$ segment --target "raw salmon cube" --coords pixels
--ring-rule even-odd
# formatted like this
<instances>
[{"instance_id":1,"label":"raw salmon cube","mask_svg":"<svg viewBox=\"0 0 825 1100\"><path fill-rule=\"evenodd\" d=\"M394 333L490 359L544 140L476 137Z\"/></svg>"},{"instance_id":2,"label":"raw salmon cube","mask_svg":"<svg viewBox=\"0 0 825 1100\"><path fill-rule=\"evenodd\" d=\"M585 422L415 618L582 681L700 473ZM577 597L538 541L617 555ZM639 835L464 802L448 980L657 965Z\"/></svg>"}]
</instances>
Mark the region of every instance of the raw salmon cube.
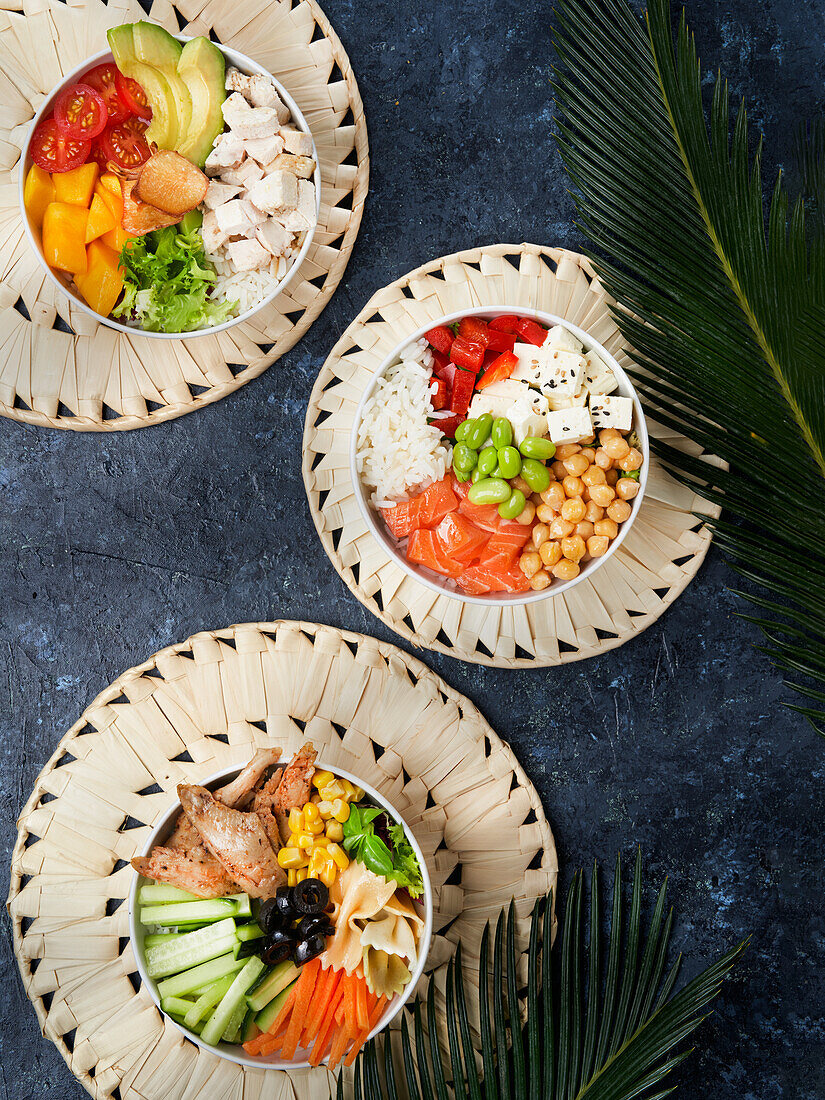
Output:
<instances>
[{"instance_id":1,"label":"raw salmon cube","mask_svg":"<svg viewBox=\"0 0 825 1100\"><path fill-rule=\"evenodd\" d=\"M459 512L450 512L442 519L435 530L437 538L447 554L460 563L469 564L482 550L487 540L487 534L476 527Z\"/></svg>"},{"instance_id":2,"label":"raw salmon cube","mask_svg":"<svg viewBox=\"0 0 825 1100\"><path fill-rule=\"evenodd\" d=\"M444 516L458 507L458 499L452 489L450 477L448 474L444 479L430 486L416 498L419 508L418 522L416 526L430 528L435 527Z\"/></svg>"},{"instance_id":3,"label":"raw salmon cube","mask_svg":"<svg viewBox=\"0 0 825 1100\"><path fill-rule=\"evenodd\" d=\"M392 534L399 539L407 536L416 528L419 508L417 497L412 500L401 503L391 508L382 508L382 515Z\"/></svg>"},{"instance_id":4,"label":"raw salmon cube","mask_svg":"<svg viewBox=\"0 0 825 1100\"><path fill-rule=\"evenodd\" d=\"M407 549L407 557L409 561L422 565L440 574L455 578L459 577L464 567L458 561L453 561L440 544L434 531L422 528L418 528L410 536Z\"/></svg>"}]
</instances>

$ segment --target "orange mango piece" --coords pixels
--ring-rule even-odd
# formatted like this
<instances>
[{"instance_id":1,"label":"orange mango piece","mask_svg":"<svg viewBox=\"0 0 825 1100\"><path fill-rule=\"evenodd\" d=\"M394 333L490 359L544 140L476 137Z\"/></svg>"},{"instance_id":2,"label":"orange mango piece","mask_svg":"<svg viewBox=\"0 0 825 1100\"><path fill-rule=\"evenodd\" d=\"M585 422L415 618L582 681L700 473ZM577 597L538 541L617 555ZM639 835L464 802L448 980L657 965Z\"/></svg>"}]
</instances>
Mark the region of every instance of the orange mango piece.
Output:
<instances>
[{"instance_id":1,"label":"orange mango piece","mask_svg":"<svg viewBox=\"0 0 825 1100\"><path fill-rule=\"evenodd\" d=\"M90 162L64 173L54 173L52 179L55 189L55 197L56 201L88 208L98 175L98 166L96 162Z\"/></svg>"},{"instance_id":2,"label":"orange mango piece","mask_svg":"<svg viewBox=\"0 0 825 1100\"><path fill-rule=\"evenodd\" d=\"M113 173L106 172L100 175L98 183L112 192L117 195L122 196L122 191L120 179Z\"/></svg>"},{"instance_id":3,"label":"orange mango piece","mask_svg":"<svg viewBox=\"0 0 825 1100\"><path fill-rule=\"evenodd\" d=\"M123 211L123 200L120 194L112 189L104 185L99 181L95 188L95 193L100 199L109 209L114 217L116 225L120 225L122 221Z\"/></svg>"},{"instance_id":4,"label":"orange mango piece","mask_svg":"<svg viewBox=\"0 0 825 1100\"><path fill-rule=\"evenodd\" d=\"M83 296L92 309L103 316L107 316L115 306L123 286L123 278L119 268L119 255L99 240L94 240L89 245L87 251L88 262L86 273L75 275L75 281Z\"/></svg>"},{"instance_id":5,"label":"orange mango piece","mask_svg":"<svg viewBox=\"0 0 825 1100\"><path fill-rule=\"evenodd\" d=\"M101 239L106 245L117 253L120 254L128 241L134 238L119 225L113 229L103 234Z\"/></svg>"},{"instance_id":6,"label":"orange mango piece","mask_svg":"<svg viewBox=\"0 0 825 1100\"><path fill-rule=\"evenodd\" d=\"M93 193L91 202L85 240L86 244L117 228L117 222L114 214L97 193Z\"/></svg>"},{"instance_id":7,"label":"orange mango piece","mask_svg":"<svg viewBox=\"0 0 825 1100\"><path fill-rule=\"evenodd\" d=\"M55 190L51 175L33 163L26 177L24 188L24 205L31 221L38 229L42 226L43 219L46 208L55 198Z\"/></svg>"},{"instance_id":8,"label":"orange mango piece","mask_svg":"<svg viewBox=\"0 0 825 1100\"><path fill-rule=\"evenodd\" d=\"M76 274L85 274L87 267L85 240L88 217L88 210L80 206L56 201L49 204L45 210L42 229L42 243L45 259L50 266Z\"/></svg>"}]
</instances>

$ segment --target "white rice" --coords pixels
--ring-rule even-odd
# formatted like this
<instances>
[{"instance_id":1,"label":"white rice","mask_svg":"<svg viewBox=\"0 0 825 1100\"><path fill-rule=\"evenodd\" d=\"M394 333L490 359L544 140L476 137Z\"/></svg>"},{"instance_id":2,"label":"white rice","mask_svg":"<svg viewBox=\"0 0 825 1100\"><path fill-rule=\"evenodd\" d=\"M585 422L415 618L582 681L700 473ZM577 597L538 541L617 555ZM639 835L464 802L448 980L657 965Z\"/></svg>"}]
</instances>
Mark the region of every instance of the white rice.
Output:
<instances>
[{"instance_id":1,"label":"white rice","mask_svg":"<svg viewBox=\"0 0 825 1100\"><path fill-rule=\"evenodd\" d=\"M371 490L370 501L377 508L393 505L408 499L444 477L451 461L451 447L445 443L437 424L430 425L427 420L440 417L431 407L432 377L432 356L425 341L421 340L404 352L402 361L389 367L377 383L374 394L366 404L358 431L356 461L364 485Z\"/></svg>"},{"instance_id":2,"label":"white rice","mask_svg":"<svg viewBox=\"0 0 825 1100\"><path fill-rule=\"evenodd\" d=\"M240 314L254 307L272 292L277 284L285 276L295 256L273 258L269 267L246 272L236 272L227 259L219 253L207 254L218 275L218 280L209 295L210 299L221 301L238 301L239 305L235 313Z\"/></svg>"}]
</instances>

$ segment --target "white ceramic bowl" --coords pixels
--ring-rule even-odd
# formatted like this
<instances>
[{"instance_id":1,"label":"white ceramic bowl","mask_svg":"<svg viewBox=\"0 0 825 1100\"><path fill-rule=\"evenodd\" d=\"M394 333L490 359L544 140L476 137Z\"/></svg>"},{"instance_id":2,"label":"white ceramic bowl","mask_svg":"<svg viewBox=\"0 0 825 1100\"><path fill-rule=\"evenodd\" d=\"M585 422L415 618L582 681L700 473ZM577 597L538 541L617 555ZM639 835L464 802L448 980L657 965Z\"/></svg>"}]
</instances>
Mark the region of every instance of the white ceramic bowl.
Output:
<instances>
[{"instance_id":1,"label":"white ceramic bowl","mask_svg":"<svg viewBox=\"0 0 825 1100\"><path fill-rule=\"evenodd\" d=\"M644 416L638 396L628 376L612 355L585 331L563 318L541 311L514 305L504 305L495 307L484 306L460 310L427 323L397 345L382 363L362 397L355 416L350 443L350 470L359 509L372 534L394 562L407 574L430 589L465 603L503 606L532 603L560 595L593 575L616 551L625 539L637 515L645 492L650 460L649 439ZM389 366L398 361L402 352L431 329L442 324L447 325L466 316L475 316L490 319L510 313L535 320L549 327L560 323L580 340L586 349L595 351L611 369L618 383L617 394L633 399L634 409L633 426L639 437L644 460L640 471L639 492L631 503L632 513L623 524L604 555L585 564L576 578L565 582L554 580L547 589L538 592L471 595L462 592L454 582L432 571L409 562L369 501L369 492L361 482L356 461L358 432L366 403L374 392L379 378Z\"/></svg>"},{"instance_id":2,"label":"white ceramic bowl","mask_svg":"<svg viewBox=\"0 0 825 1100\"><path fill-rule=\"evenodd\" d=\"M420 901L423 905L425 923L419 945L418 959L410 981L402 994L393 996L369 1038L381 1032L399 1012L412 994L423 972L431 941L433 928L433 894L425 859L413 833L398 812L373 788L359 777L337 766L318 761L315 766L320 770L328 770L362 788L370 799L389 813L391 817L402 825L420 865L424 888ZM260 1069L296 1069L309 1067L309 1062L300 1056L305 1053L300 1047L294 1060L286 1061L275 1055L264 1057L253 1057L247 1054L241 1045L225 1043L215 1046L204 1044L198 1035L168 1017L172 1024L187 1038L200 1047L234 1063ZM162 1013L156 982L148 976L143 958L145 930L138 920L137 892L141 885L150 884L150 880L136 874L129 895L129 927L134 956L141 979L158 1009ZM153 831L141 855L148 856L152 848L166 839L181 808L177 800L163 816ZM214 774L201 785L211 789L221 786L235 777L242 770L239 765Z\"/></svg>"},{"instance_id":3,"label":"white ceramic bowl","mask_svg":"<svg viewBox=\"0 0 825 1100\"><path fill-rule=\"evenodd\" d=\"M29 148L32 136L40 121L52 111L55 101L63 90L78 81L80 76L96 65L113 60L113 55L108 49L90 57L66 76L47 96L31 123L22 151L19 167L19 203L23 225L30 244L37 255L48 277L76 306L100 323L131 336L138 334L157 339L187 339L223 331L249 319L266 306L286 288L300 267L311 245L316 226L312 227L307 233L298 254L284 276L261 302L250 309L217 326L178 333L153 332L125 324L95 312L80 295L70 288L70 276L50 267L44 257L39 230L31 225L24 203L25 178L32 164ZM262 75L272 79L280 97L290 110L294 124L313 140L313 155L316 166L313 178L316 190L316 225L320 211L321 178L317 149L307 122L293 98L276 77L251 59L229 47L216 43L224 55L228 64L248 75ZM188 41L188 36L174 36L181 42Z\"/></svg>"}]
</instances>

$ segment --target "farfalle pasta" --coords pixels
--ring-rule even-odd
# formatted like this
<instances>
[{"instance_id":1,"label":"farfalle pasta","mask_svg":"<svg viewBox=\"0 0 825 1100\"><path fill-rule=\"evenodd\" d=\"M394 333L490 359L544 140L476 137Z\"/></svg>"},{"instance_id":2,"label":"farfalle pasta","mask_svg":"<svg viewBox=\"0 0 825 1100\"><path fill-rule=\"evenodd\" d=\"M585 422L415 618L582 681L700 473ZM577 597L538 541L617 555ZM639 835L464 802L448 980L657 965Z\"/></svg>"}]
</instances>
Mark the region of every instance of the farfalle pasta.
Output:
<instances>
[{"instance_id":1,"label":"farfalle pasta","mask_svg":"<svg viewBox=\"0 0 825 1100\"><path fill-rule=\"evenodd\" d=\"M345 871L338 876L330 891L335 931L322 960L324 966L331 965L335 970L343 968L350 974L361 964L363 953L361 938L364 924L383 910L396 891L396 884L372 872L360 862L353 861Z\"/></svg>"}]
</instances>

